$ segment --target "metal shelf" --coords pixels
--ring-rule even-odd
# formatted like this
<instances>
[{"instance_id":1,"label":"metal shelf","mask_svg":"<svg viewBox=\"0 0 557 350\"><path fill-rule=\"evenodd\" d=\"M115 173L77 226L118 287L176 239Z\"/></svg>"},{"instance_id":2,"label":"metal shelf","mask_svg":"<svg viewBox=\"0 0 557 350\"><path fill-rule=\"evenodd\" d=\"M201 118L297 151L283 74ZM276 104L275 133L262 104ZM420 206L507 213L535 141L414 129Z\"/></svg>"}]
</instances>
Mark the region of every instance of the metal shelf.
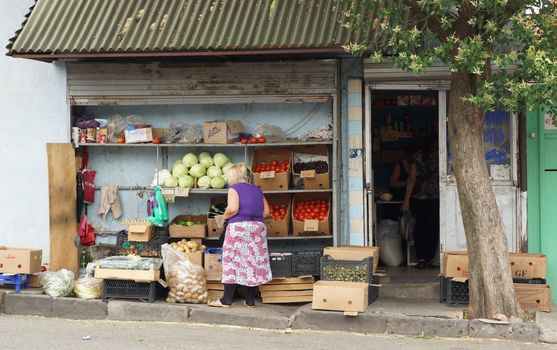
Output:
<instances>
[{"instance_id":1,"label":"metal shelf","mask_svg":"<svg viewBox=\"0 0 557 350\"><path fill-rule=\"evenodd\" d=\"M294 236L274 237L267 237L267 240L305 240L332 239L334 235L326 235L322 236ZM220 238L216 237L207 237L202 239L206 240L217 240Z\"/></svg>"},{"instance_id":2,"label":"metal shelf","mask_svg":"<svg viewBox=\"0 0 557 350\"><path fill-rule=\"evenodd\" d=\"M220 144L207 144L203 143L189 144L158 144L146 143L130 144L122 143L124 144L112 143L78 143L77 146L106 147L144 147L177 148L242 148L249 147L247 148L270 147L286 147L306 145L329 145L334 144L332 140L321 141L321 140L306 141L296 140L282 142L272 143L242 144L240 143Z\"/></svg>"},{"instance_id":3,"label":"metal shelf","mask_svg":"<svg viewBox=\"0 0 557 350\"><path fill-rule=\"evenodd\" d=\"M289 189L287 190L267 190L262 192L265 194L282 194L305 193L328 193L332 192L332 189ZM227 194L229 189L206 189L192 188L190 190L190 194ZM150 186L119 186L119 190L127 191L144 190L150 190L154 189ZM100 190L103 185L96 185L94 190ZM161 186L162 190L163 189L172 187L165 187ZM175 198L181 198L180 196Z\"/></svg>"}]
</instances>

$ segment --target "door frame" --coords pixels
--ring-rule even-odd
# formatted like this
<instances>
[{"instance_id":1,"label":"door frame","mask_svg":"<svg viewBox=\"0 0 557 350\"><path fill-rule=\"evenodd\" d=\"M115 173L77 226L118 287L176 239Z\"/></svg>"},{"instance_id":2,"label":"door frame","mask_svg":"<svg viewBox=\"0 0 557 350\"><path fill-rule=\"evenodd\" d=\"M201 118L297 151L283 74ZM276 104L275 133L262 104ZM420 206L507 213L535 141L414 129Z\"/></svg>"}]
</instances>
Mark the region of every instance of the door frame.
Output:
<instances>
[{"instance_id":1,"label":"door frame","mask_svg":"<svg viewBox=\"0 0 557 350\"><path fill-rule=\"evenodd\" d=\"M380 83L366 82L365 88L364 129L364 144L365 150L364 154L365 168L364 181L365 179L364 213L364 228L365 232L364 245L375 245L375 240L376 224L374 215L375 211L375 207L373 183L374 184L372 163L373 159L372 150L372 124L371 101L374 90L413 90L418 91L433 90L438 92L439 157L439 186L441 186L441 180L442 174L446 175L447 162L446 135L447 107L447 94L450 85L449 81L413 81L409 82L384 82ZM440 232L443 232L441 225L445 223L440 207ZM441 233L439 238L441 243Z\"/></svg>"}]
</instances>

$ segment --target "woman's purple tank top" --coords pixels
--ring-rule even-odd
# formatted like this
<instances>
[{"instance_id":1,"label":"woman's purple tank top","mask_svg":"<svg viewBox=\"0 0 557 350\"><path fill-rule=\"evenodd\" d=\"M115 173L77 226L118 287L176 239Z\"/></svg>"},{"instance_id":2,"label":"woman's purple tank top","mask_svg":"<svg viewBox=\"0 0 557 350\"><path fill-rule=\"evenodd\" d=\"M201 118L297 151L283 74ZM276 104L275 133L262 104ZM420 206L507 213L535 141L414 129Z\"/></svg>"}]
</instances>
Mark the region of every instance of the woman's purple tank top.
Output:
<instances>
[{"instance_id":1,"label":"woman's purple tank top","mask_svg":"<svg viewBox=\"0 0 557 350\"><path fill-rule=\"evenodd\" d=\"M239 209L236 215L228 220L228 223L232 223L246 221L256 221L263 222L263 215L264 205L263 194L260 188L248 183L240 183L230 186L238 193L239 199Z\"/></svg>"}]
</instances>

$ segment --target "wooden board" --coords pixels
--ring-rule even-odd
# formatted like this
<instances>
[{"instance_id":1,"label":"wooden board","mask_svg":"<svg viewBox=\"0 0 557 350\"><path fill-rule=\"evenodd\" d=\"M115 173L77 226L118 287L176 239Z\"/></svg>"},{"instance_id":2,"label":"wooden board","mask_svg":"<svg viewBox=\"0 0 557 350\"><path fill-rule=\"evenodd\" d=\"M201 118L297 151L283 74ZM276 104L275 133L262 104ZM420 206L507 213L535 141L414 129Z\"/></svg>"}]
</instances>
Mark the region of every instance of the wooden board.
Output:
<instances>
[{"instance_id":1,"label":"wooden board","mask_svg":"<svg viewBox=\"0 0 557 350\"><path fill-rule=\"evenodd\" d=\"M301 290L313 290L313 283L301 283L297 284L286 284L282 285L278 284L274 285L261 285L259 288L260 291L280 291Z\"/></svg>"},{"instance_id":2,"label":"wooden board","mask_svg":"<svg viewBox=\"0 0 557 350\"><path fill-rule=\"evenodd\" d=\"M294 277L290 278L276 278L264 285L288 284L307 283L312 283L316 281L313 277L309 277L299 278Z\"/></svg>"},{"instance_id":3,"label":"wooden board","mask_svg":"<svg viewBox=\"0 0 557 350\"><path fill-rule=\"evenodd\" d=\"M223 295L223 291L213 290L208 290L208 299L211 300L215 300L221 298Z\"/></svg>"},{"instance_id":4,"label":"wooden board","mask_svg":"<svg viewBox=\"0 0 557 350\"><path fill-rule=\"evenodd\" d=\"M216 290L223 291L224 289L224 284L221 283L209 282L207 284L207 289L212 290Z\"/></svg>"},{"instance_id":5,"label":"wooden board","mask_svg":"<svg viewBox=\"0 0 557 350\"><path fill-rule=\"evenodd\" d=\"M293 303L312 302L313 297L311 296L292 296L290 297L277 297L263 298L262 301L264 303Z\"/></svg>"},{"instance_id":6,"label":"wooden board","mask_svg":"<svg viewBox=\"0 0 557 350\"><path fill-rule=\"evenodd\" d=\"M264 298L280 297L301 296L312 296L313 294L313 290L295 290L293 291L270 291L262 292L261 294L263 299Z\"/></svg>"},{"instance_id":7,"label":"wooden board","mask_svg":"<svg viewBox=\"0 0 557 350\"><path fill-rule=\"evenodd\" d=\"M73 271L77 275L79 264L78 249L74 242L77 234L76 227L77 220L76 215L76 168L75 152L72 144L66 143L64 144L47 144L49 191L50 246L50 270L57 271L64 268Z\"/></svg>"}]
</instances>

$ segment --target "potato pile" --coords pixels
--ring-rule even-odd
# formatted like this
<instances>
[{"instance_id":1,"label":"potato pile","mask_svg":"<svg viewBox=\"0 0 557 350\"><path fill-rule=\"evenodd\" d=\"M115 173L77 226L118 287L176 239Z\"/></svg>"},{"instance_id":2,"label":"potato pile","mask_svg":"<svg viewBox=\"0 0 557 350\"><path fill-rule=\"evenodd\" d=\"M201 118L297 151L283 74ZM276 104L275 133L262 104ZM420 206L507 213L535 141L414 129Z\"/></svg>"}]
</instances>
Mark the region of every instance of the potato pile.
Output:
<instances>
[{"instance_id":1,"label":"potato pile","mask_svg":"<svg viewBox=\"0 0 557 350\"><path fill-rule=\"evenodd\" d=\"M170 290L166 301L169 303L206 303L208 296L206 280L204 273L204 269L200 266L194 265L188 262L182 261L173 265L167 275L167 279L168 287Z\"/></svg>"},{"instance_id":2,"label":"potato pile","mask_svg":"<svg viewBox=\"0 0 557 350\"><path fill-rule=\"evenodd\" d=\"M206 246L200 244L195 241L188 241L185 239L180 240L182 241L175 242L170 244L171 247L176 250L180 252L190 253L194 253L205 250Z\"/></svg>"}]
</instances>

